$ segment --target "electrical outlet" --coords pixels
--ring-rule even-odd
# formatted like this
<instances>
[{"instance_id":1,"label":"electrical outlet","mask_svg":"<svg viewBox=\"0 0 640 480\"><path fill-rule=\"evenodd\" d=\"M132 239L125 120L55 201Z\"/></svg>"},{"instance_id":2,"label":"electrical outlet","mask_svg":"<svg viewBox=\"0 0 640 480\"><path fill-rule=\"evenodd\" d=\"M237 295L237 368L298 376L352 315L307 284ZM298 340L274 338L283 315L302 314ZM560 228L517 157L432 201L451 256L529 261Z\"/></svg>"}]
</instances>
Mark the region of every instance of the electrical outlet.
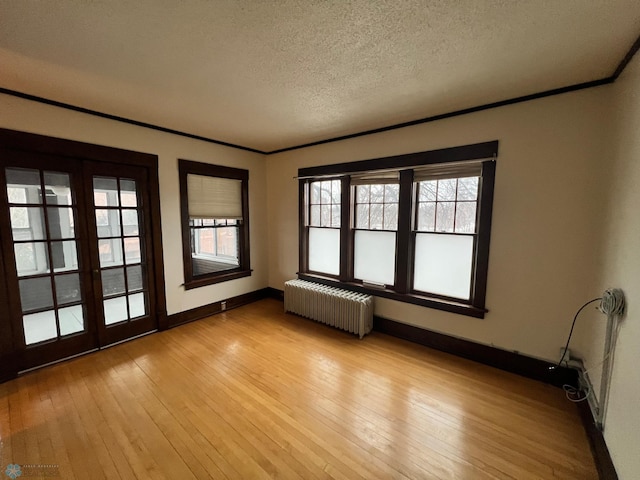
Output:
<instances>
[{"instance_id":1,"label":"electrical outlet","mask_svg":"<svg viewBox=\"0 0 640 480\"><path fill-rule=\"evenodd\" d=\"M222 301L221 304L221 311L225 311L226 309L226 301Z\"/></svg>"}]
</instances>

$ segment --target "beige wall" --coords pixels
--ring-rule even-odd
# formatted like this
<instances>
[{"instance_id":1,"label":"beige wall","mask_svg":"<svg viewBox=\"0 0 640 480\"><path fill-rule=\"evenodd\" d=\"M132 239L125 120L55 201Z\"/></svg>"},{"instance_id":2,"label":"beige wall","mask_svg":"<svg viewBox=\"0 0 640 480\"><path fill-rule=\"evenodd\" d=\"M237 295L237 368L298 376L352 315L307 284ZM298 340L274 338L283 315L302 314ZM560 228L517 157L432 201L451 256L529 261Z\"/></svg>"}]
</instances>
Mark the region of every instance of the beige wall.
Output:
<instances>
[{"instance_id":1,"label":"beige wall","mask_svg":"<svg viewBox=\"0 0 640 480\"><path fill-rule=\"evenodd\" d=\"M158 155L165 275L168 313L172 314L266 287L267 279L266 185L265 180L266 169L263 155L243 151L122 123L0 94L0 127L137 151ZM181 285L184 281L182 255L179 203L178 158L249 169L251 264L254 273L249 277L186 291Z\"/></svg>"},{"instance_id":2,"label":"beige wall","mask_svg":"<svg viewBox=\"0 0 640 480\"><path fill-rule=\"evenodd\" d=\"M269 230L269 286L282 289L285 280L295 277L298 265L297 181L293 179L300 167L361 160L499 139L500 143L497 164L487 299L488 315L482 320L384 299L376 299L375 308L378 315L448 334L550 360L557 360L559 351L565 340L575 307L593 295L597 269L592 260L604 214L603 204L604 186L600 177L605 140L602 121L608 114L609 87L600 87L363 137L267 156Z\"/></svg>"},{"instance_id":3,"label":"beige wall","mask_svg":"<svg viewBox=\"0 0 640 480\"><path fill-rule=\"evenodd\" d=\"M159 159L162 224L168 312L175 313L265 287L283 288L284 280L295 277L298 259L297 168L367 159L499 139L500 147L497 168L487 299L488 315L481 320L383 299L376 300L376 314L400 321L548 360L556 360L577 307L612 285L625 289L630 307L622 327L616 357L605 436L621 480L640 476L640 459L638 455L640 416L635 406L640 395L640 380L635 363L640 346L640 324L637 303L640 298L640 222L638 214L640 192L640 59L636 59L614 86L600 87L360 138L265 157L254 154L35 103L0 94L0 127L157 154ZM250 169L250 195L252 276L186 292L181 286L183 277L178 194L177 157ZM574 348L585 357L588 366L598 365L602 358L603 316L590 310L579 320Z\"/></svg>"},{"instance_id":4,"label":"beige wall","mask_svg":"<svg viewBox=\"0 0 640 480\"><path fill-rule=\"evenodd\" d=\"M636 56L613 86L612 109L613 115L611 123L613 135L608 153L602 161L602 171L608 175L609 182L606 218L600 229L603 240L600 255L599 291L612 287L623 288L627 301L627 313L620 326L611 381L609 403L605 421L605 438L621 480L640 478L640 411L638 407L640 396L640 376L638 367L640 347L640 100L640 56ZM602 362L606 319L602 314L593 313L585 318L581 324L575 347L586 360L586 367L592 369L591 379L599 392L601 370L598 365Z\"/></svg>"}]
</instances>

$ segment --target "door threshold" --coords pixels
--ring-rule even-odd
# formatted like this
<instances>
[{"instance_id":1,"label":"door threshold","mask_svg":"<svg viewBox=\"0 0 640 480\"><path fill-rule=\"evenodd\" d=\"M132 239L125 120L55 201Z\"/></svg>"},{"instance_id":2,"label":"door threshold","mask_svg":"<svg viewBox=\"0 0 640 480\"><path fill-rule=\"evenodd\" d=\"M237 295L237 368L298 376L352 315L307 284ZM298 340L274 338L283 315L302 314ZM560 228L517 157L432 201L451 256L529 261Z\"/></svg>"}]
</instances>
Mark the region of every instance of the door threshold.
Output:
<instances>
[{"instance_id":1,"label":"door threshold","mask_svg":"<svg viewBox=\"0 0 640 480\"><path fill-rule=\"evenodd\" d=\"M106 345L100 347L99 350L102 350L128 342L154 333L158 332L158 328L150 331L131 337Z\"/></svg>"},{"instance_id":2,"label":"door threshold","mask_svg":"<svg viewBox=\"0 0 640 480\"><path fill-rule=\"evenodd\" d=\"M154 330L132 337L116 342L97 348L89 350L73 355L27 369L16 372L19 377L20 376L31 372L63 362L79 357L102 350L133 340L146 336L150 334L158 332L158 329L154 329Z\"/></svg>"},{"instance_id":3,"label":"door threshold","mask_svg":"<svg viewBox=\"0 0 640 480\"><path fill-rule=\"evenodd\" d=\"M47 367L69 360L94 352L99 351L99 348L96 348L89 350L73 355L56 360L24 370L18 371L17 375L19 376L39 369Z\"/></svg>"}]
</instances>

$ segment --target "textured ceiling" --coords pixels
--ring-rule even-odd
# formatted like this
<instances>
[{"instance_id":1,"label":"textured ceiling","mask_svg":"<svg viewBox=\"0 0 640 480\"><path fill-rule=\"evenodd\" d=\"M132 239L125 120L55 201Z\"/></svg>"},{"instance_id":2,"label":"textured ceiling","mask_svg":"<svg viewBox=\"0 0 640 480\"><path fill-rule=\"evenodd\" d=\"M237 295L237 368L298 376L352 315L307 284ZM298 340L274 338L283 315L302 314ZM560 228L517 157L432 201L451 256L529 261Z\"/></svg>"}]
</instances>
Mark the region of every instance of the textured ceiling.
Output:
<instances>
[{"instance_id":1,"label":"textured ceiling","mask_svg":"<svg viewBox=\"0 0 640 480\"><path fill-rule=\"evenodd\" d=\"M610 76L640 33L640 3L636 0L351 0L257 0L253 1L159 0L49 0L0 0L0 87L265 151L326 139Z\"/></svg>"}]
</instances>

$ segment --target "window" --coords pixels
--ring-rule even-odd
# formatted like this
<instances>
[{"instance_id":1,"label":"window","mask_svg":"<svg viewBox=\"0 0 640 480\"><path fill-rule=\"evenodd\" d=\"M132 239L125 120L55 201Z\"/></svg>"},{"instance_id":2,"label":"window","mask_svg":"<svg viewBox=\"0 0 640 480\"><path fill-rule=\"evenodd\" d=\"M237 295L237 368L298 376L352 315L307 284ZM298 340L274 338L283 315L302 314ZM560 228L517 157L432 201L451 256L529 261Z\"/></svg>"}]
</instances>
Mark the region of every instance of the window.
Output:
<instances>
[{"instance_id":1,"label":"window","mask_svg":"<svg viewBox=\"0 0 640 480\"><path fill-rule=\"evenodd\" d=\"M185 286L188 289L251 275L249 259L248 201L248 171L246 170L194 162L186 160L179 160Z\"/></svg>"},{"instance_id":2,"label":"window","mask_svg":"<svg viewBox=\"0 0 640 480\"><path fill-rule=\"evenodd\" d=\"M495 165L498 141L428 152L342 164L299 169L301 218L300 255L300 277L384 297L482 318L484 314Z\"/></svg>"},{"instance_id":3,"label":"window","mask_svg":"<svg viewBox=\"0 0 640 480\"><path fill-rule=\"evenodd\" d=\"M359 280L366 284L381 286L393 286L395 282L395 257L397 237L399 191L398 174L395 172L385 178L377 176L353 176L351 180L354 202L354 279ZM376 258L375 262L370 260Z\"/></svg>"},{"instance_id":4,"label":"window","mask_svg":"<svg viewBox=\"0 0 640 480\"><path fill-rule=\"evenodd\" d=\"M309 271L323 273L335 276L339 275L340 263L340 232L341 210L341 184L339 180L323 180L309 182L309 206L308 235L309 241L308 246L309 256L308 261Z\"/></svg>"}]
</instances>

